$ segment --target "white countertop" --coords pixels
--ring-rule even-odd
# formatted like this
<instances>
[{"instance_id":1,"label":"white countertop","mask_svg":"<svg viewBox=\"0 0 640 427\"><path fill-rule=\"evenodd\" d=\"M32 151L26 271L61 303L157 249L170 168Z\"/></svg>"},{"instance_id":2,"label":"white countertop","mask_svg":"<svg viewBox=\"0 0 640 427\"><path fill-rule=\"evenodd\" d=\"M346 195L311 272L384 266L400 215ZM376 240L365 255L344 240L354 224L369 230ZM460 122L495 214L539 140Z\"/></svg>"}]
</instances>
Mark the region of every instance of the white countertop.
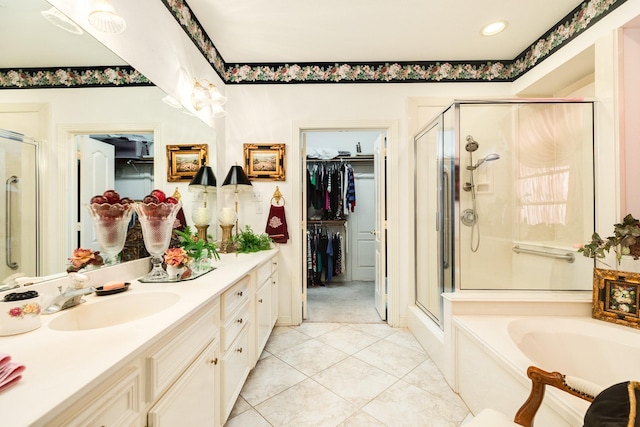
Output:
<instances>
[{"instance_id":1,"label":"white countertop","mask_svg":"<svg viewBox=\"0 0 640 427\"><path fill-rule=\"evenodd\" d=\"M194 280L175 283L141 283L136 280L117 277L117 270L113 270L111 280L126 280L132 282L128 292L100 297L93 294L86 296L84 305L137 293L165 291L178 294L180 298L176 303L160 312L131 322L103 328L80 331L57 331L50 328L47 324L58 316L76 308L72 308L55 314L42 316L42 326L36 330L18 335L0 337L0 351L12 356L12 361L26 366L22 379L15 385L0 393L0 423L11 427L42 425L63 411L65 407L116 370L136 358L144 348L166 333L182 319L192 314L222 292L249 271L267 260L277 253L276 249L252 254L222 254L215 270Z\"/></svg>"}]
</instances>

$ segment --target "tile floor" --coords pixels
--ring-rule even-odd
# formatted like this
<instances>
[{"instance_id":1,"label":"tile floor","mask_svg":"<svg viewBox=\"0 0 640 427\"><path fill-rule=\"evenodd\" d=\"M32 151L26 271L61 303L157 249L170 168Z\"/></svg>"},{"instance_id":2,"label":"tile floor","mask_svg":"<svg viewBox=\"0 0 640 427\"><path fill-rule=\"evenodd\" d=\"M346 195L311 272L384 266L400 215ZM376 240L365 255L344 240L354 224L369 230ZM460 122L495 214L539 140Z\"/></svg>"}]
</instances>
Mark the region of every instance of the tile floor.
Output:
<instances>
[{"instance_id":1,"label":"tile floor","mask_svg":"<svg viewBox=\"0 0 640 427\"><path fill-rule=\"evenodd\" d=\"M386 324L306 323L296 327L276 327L273 332L257 365L250 374L225 427L374 427L378 426L401 427L457 427L468 418L469 411L462 400L448 387L440 372L408 330L391 328Z\"/></svg>"}]
</instances>

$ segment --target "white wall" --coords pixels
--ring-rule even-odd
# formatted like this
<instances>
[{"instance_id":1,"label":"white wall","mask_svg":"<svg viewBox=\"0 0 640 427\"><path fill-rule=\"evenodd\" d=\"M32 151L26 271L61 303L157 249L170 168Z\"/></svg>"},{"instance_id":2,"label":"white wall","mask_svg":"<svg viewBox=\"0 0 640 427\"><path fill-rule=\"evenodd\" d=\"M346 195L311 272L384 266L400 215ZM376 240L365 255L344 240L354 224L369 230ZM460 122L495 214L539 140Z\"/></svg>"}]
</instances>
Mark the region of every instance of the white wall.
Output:
<instances>
[{"instance_id":1,"label":"white wall","mask_svg":"<svg viewBox=\"0 0 640 427\"><path fill-rule=\"evenodd\" d=\"M73 248L71 242L62 236L72 234L73 210L70 196L75 195L75 174L69 172L75 169L75 157L73 148L61 138L64 129L156 130L155 153L155 186L171 194L177 186L182 195L186 217L190 223L190 198L186 183L167 183L167 165L165 149L166 144L209 144L210 162L218 178L220 174L216 171L216 131L195 118L162 102L165 93L156 87L130 87L123 88L42 89L16 90L0 90L0 114L15 111L46 111L39 121L41 128L35 130L34 137L46 140L42 147L45 161L42 192L44 204L40 212L45 212L45 223L42 235L44 240L43 274L50 274L63 271Z\"/></svg>"},{"instance_id":2,"label":"white wall","mask_svg":"<svg viewBox=\"0 0 640 427\"><path fill-rule=\"evenodd\" d=\"M299 147L293 147L292 142L297 139L292 129L300 123L315 123L319 129L328 124L342 123L346 129L355 121L392 121L397 123L398 133L396 141L390 140L388 149L398 160L392 167L398 173L389 175L388 190L398 202L389 209L396 209L398 217L394 218L397 235L388 237L390 248L395 241L403 243L389 251L389 256L397 258L395 277L400 290L397 295L392 295L390 303L398 308L390 320L395 325L406 325L407 306L413 303L413 280L412 257L413 249L412 220L413 213L412 132L422 125L410 121L409 106L412 98L434 98L443 101L439 109L456 98L493 98L510 96L510 85L501 83L475 84L429 83L425 84L339 84L304 85L249 85L227 86L228 96L225 139L226 167L243 161L243 142L274 142L287 144L287 180L283 182L254 182L254 190L263 194L263 214L255 214L255 204L246 196L241 202L240 222L249 224L256 230L264 230L269 199L277 184L286 200L287 221L292 240L281 246L280 266L282 273L280 277L280 322L284 323L293 318L294 310L299 310L299 303L291 300L292 290L301 288L302 253L297 253L293 239L300 238L299 226L301 215L299 199L301 195L300 159L292 156L293 152L299 153Z\"/></svg>"}]
</instances>

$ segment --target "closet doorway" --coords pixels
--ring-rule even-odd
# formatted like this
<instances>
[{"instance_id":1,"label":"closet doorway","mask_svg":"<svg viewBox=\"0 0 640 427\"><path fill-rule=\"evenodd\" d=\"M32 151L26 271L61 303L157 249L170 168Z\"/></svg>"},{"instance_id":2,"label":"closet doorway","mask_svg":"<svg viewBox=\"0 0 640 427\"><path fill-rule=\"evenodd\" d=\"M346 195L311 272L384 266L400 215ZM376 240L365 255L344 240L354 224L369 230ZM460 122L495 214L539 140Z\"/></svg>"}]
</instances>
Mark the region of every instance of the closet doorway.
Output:
<instances>
[{"instance_id":1,"label":"closet doorway","mask_svg":"<svg viewBox=\"0 0 640 427\"><path fill-rule=\"evenodd\" d=\"M385 156L386 134L385 130L369 129L329 129L323 130L306 130L301 132L301 152L304 184L302 188L303 211L302 212L305 236L303 240L303 258L305 262L303 277L303 320L313 322L381 323L387 319L386 295L385 190L386 161Z\"/></svg>"}]
</instances>

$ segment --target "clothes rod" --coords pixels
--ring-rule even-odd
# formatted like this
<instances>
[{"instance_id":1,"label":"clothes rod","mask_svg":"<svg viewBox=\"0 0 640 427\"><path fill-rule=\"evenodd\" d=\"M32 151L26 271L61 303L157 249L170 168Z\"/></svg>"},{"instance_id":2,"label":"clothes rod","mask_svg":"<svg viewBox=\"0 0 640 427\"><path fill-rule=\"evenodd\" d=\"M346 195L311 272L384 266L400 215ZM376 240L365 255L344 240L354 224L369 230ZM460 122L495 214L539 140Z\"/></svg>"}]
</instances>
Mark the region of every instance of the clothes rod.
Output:
<instances>
[{"instance_id":1,"label":"clothes rod","mask_svg":"<svg viewBox=\"0 0 640 427\"><path fill-rule=\"evenodd\" d=\"M541 250L529 249L522 248L517 245L512 248L513 252L518 254L522 253L552 258L565 260L569 263L573 263L575 260L575 255L572 253L559 254L545 251Z\"/></svg>"},{"instance_id":2,"label":"clothes rod","mask_svg":"<svg viewBox=\"0 0 640 427\"><path fill-rule=\"evenodd\" d=\"M327 159L323 159L307 158L307 163L318 162L345 162L349 163L358 162L373 162L374 160L373 155L369 156L355 157L347 157Z\"/></svg>"}]
</instances>

